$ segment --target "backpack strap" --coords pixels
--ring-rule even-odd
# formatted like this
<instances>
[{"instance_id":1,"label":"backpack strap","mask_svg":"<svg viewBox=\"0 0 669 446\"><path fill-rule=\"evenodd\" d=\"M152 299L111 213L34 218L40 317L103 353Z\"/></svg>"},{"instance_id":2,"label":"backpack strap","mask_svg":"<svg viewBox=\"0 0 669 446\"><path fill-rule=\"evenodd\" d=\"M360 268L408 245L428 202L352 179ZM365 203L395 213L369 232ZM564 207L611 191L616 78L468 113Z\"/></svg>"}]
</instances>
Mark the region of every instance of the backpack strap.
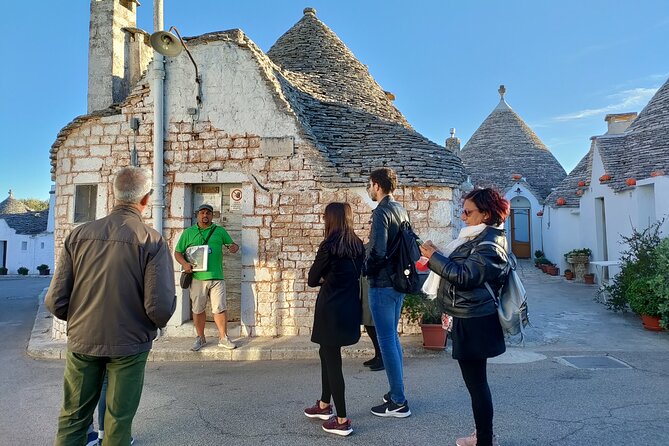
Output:
<instances>
[{"instance_id":1,"label":"backpack strap","mask_svg":"<svg viewBox=\"0 0 669 446\"><path fill-rule=\"evenodd\" d=\"M508 253L506 249L499 244L491 241L482 241L476 246L485 245L490 245L498 247L505 255L505 259L507 263L508 270L506 271L507 277L511 270L516 270L516 262L512 260ZM484 285L492 297L494 302L497 307L499 306L499 299L498 295L494 293L490 284L486 281ZM501 287L499 293L501 296Z\"/></svg>"}]
</instances>

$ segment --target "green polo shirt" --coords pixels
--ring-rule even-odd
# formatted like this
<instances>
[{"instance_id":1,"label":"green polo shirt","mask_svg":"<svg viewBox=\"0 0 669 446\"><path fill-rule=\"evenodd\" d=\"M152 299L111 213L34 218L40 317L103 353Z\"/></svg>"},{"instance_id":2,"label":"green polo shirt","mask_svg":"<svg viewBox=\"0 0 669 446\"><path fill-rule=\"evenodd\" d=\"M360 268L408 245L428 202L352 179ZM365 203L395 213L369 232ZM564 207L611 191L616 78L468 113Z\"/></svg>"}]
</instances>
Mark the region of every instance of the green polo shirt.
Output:
<instances>
[{"instance_id":1,"label":"green polo shirt","mask_svg":"<svg viewBox=\"0 0 669 446\"><path fill-rule=\"evenodd\" d=\"M224 228L213 224L209 228L201 229L197 224L184 230L175 248L176 251L183 254L189 246L204 245L206 239L211 231L214 231L206 244L211 248L208 256L207 271L199 271L193 273L193 278L197 280L224 280L222 250L224 245L227 246L233 244L233 240Z\"/></svg>"}]
</instances>

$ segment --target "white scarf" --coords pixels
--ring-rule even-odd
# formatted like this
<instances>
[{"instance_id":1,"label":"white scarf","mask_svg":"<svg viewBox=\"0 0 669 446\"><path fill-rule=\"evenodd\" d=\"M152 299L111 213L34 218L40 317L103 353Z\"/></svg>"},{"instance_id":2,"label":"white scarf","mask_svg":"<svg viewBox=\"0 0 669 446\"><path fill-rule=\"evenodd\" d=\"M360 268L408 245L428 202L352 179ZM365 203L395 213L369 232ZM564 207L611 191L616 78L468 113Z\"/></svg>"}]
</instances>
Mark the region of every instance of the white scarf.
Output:
<instances>
[{"instance_id":1,"label":"white scarf","mask_svg":"<svg viewBox=\"0 0 669 446\"><path fill-rule=\"evenodd\" d=\"M466 226L462 228L457 238L448 243L444 249L439 251L443 256L448 257L456 248L478 236L488 225L481 223L482 224L471 226ZM432 271L431 270L429 275L422 287L422 291L432 300L436 298L439 287L441 276ZM498 228L503 228L503 224L497 227Z\"/></svg>"}]
</instances>

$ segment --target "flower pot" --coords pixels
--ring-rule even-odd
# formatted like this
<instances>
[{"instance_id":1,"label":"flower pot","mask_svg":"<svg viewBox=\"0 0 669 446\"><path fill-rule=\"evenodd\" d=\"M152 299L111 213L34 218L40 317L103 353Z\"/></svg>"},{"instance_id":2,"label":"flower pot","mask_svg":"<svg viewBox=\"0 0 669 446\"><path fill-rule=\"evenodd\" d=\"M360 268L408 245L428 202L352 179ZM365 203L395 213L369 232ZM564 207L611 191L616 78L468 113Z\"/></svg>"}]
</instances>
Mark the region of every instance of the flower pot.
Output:
<instances>
[{"instance_id":1,"label":"flower pot","mask_svg":"<svg viewBox=\"0 0 669 446\"><path fill-rule=\"evenodd\" d=\"M48 275L50 274L50 270L48 269L41 269L43 270L39 270L39 275Z\"/></svg>"},{"instance_id":2,"label":"flower pot","mask_svg":"<svg viewBox=\"0 0 669 446\"><path fill-rule=\"evenodd\" d=\"M423 348L430 350L444 350L446 345L447 332L442 326L442 324L420 324L421 329L423 337Z\"/></svg>"},{"instance_id":3,"label":"flower pot","mask_svg":"<svg viewBox=\"0 0 669 446\"><path fill-rule=\"evenodd\" d=\"M586 182L582 180L578 182L578 187L584 187L586 186Z\"/></svg>"},{"instance_id":4,"label":"flower pot","mask_svg":"<svg viewBox=\"0 0 669 446\"><path fill-rule=\"evenodd\" d=\"M547 273L552 276L558 276L559 274L559 268L555 266L549 266L549 268L547 268Z\"/></svg>"},{"instance_id":5,"label":"flower pot","mask_svg":"<svg viewBox=\"0 0 669 446\"><path fill-rule=\"evenodd\" d=\"M583 276L584 278L584 282L587 284L594 284L594 274L587 274Z\"/></svg>"},{"instance_id":6,"label":"flower pot","mask_svg":"<svg viewBox=\"0 0 669 446\"><path fill-rule=\"evenodd\" d=\"M648 330L653 331L662 331L662 327L660 325L660 317L646 315L644 314L641 315L643 327Z\"/></svg>"},{"instance_id":7,"label":"flower pot","mask_svg":"<svg viewBox=\"0 0 669 446\"><path fill-rule=\"evenodd\" d=\"M565 271L564 275L565 275L566 280L573 280L574 277L574 273L571 271Z\"/></svg>"}]
</instances>

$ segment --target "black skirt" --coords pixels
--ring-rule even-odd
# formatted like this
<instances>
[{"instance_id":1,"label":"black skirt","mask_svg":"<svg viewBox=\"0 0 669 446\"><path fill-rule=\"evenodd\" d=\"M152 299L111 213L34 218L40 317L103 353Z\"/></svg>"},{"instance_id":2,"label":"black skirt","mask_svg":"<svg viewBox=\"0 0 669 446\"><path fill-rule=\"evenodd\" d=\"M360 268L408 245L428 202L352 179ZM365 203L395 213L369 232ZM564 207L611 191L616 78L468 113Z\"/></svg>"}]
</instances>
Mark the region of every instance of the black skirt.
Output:
<instances>
[{"instance_id":1,"label":"black skirt","mask_svg":"<svg viewBox=\"0 0 669 446\"><path fill-rule=\"evenodd\" d=\"M452 357L457 360L467 360L491 358L499 355L505 352L506 348L504 337L497 313L486 316L470 318L460 318L454 317L451 335L452 344L453 348Z\"/></svg>"}]
</instances>

